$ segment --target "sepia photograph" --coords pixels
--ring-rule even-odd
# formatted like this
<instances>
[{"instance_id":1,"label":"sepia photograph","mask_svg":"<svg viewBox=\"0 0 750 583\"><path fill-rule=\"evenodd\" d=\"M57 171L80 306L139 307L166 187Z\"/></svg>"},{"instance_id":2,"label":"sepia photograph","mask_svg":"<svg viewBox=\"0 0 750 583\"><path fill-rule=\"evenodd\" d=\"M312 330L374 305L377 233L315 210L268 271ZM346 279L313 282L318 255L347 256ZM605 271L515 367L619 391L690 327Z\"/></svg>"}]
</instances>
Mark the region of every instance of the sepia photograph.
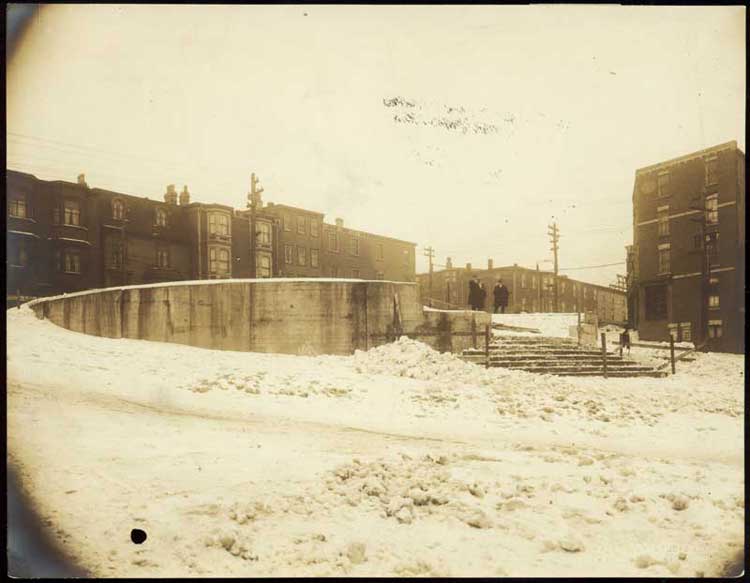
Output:
<instances>
[{"instance_id":1,"label":"sepia photograph","mask_svg":"<svg viewBox=\"0 0 750 583\"><path fill-rule=\"evenodd\" d=\"M282 578L316 577L653 578L738 578L745 573L745 263L746 7L742 5L277 5L12 3L6 6L6 325L7 575L16 578Z\"/></svg>"}]
</instances>

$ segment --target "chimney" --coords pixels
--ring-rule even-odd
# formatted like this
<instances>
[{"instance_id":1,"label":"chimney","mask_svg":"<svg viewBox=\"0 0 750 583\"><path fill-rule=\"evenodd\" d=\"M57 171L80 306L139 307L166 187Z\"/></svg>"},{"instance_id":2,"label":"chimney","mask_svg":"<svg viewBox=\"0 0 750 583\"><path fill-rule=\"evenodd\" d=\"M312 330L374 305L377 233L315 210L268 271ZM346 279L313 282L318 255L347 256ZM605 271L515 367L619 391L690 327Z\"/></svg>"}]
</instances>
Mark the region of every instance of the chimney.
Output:
<instances>
[{"instance_id":1,"label":"chimney","mask_svg":"<svg viewBox=\"0 0 750 583\"><path fill-rule=\"evenodd\" d=\"M490 270L494 269L493 268L493 259L489 258L491 259L488 259L488 265L487 269Z\"/></svg>"},{"instance_id":2,"label":"chimney","mask_svg":"<svg viewBox=\"0 0 750 583\"><path fill-rule=\"evenodd\" d=\"M470 263L466 263L466 270L471 271L472 267L472 264Z\"/></svg>"},{"instance_id":3,"label":"chimney","mask_svg":"<svg viewBox=\"0 0 750 583\"><path fill-rule=\"evenodd\" d=\"M340 228L343 227L344 221L343 223L343 219L339 218L336 218L335 221L336 226Z\"/></svg>"},{"instance_id":4,"label":"chimney","mask_svg":"<svg viewBox=\"0 0 750 583\"><path fill-rule=\"evenodd\" d=\"M180 193L179 198L179 203L181 206L190 204L190 194L188 190L188 187L185 185L182 192Z\"/></svg>"},{"instance_id":5,"label":"chimney","mask_svg":"<svg viewBox=\"0 0 750 583\"><path fill-rule=\"evenodd\" d=\"M451 257L447 257L446 262L446 269L452 269L452 259Z\"/></svg>"},{"instance_id":6,"label":"chimney","mask_svg":"<svg viewBox=\"0 0 750 583\"><path fill-rule=\"evenodd\" d=\"M77 180L78 185L84 186L84 187L88 188L88 184L86 182L84 173L78 175Z\"/></svg>"},{"instance_id":7,"label":"chimney","mask_svg":"<svg viewBox=\"0 0 750 583\"><path fill-rule=\"evenodd\" d=\"M177 193L175 189L175 185L171 184L167 186L167 190L164 195L164 199L167 204L173 205L177 205Z\"/></svg>"}]
</instances>

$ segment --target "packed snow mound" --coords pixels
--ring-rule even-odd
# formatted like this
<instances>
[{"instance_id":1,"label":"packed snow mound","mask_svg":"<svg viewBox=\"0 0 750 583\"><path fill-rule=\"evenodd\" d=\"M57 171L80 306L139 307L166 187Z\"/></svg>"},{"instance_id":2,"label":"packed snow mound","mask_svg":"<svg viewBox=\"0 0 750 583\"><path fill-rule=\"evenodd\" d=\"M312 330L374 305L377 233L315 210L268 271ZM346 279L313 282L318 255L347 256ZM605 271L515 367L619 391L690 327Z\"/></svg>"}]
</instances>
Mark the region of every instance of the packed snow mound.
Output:
<instances>
[{"instance_id":1,"label":"packed snow mound","mask_svg":"<svg viewBox=\"0 0 750 583\"><path fill-rule=\"evenodd\" d=\"M577 325L578 319L577 313L523 313L519 314L493 314L492 319L493 323L528 328L538 329L542 336L569 337L569 327ZM506 332L495 330L495 334L501 333L516 334L523 334L518 332L508 331Z\"/></svg>"},{"instance_id":2,"label":"packed snow mound","mask_svg":"<svg viewBox=\"0 0 750 583\"><path fill-rule=\"evenodd\" d=\"M356 369L359 373L374 374L386 374L423 380L428 380L458 375L473 375L477 370L476 366L466 362L451 353L441 353L433 349L425 343L402 336L395 342L382 345L366 351L356 351L353 357Z\"/></svg>"}]
</instances>

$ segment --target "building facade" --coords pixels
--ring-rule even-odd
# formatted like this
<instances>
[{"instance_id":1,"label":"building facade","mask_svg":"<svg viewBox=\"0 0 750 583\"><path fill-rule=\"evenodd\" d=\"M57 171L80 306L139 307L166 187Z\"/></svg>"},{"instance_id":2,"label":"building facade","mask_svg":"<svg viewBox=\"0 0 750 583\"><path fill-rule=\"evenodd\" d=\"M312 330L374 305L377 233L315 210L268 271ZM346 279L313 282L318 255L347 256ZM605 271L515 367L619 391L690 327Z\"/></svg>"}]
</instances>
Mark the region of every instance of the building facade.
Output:
<instances>
[{"instance_id":1,"label":"building facade","mask_svg":"<svg viewBox=\"0 0 750 583\"><path fill-rule=\"evenodd\" d=\"M463 268L454 268L449 257L445 269L433 272L431 290L429 273L417 275L422 301L426 306L431 303L434 307L452 309L468 309L468 283L475 275L487 290L486 311L493 311L492 291L499 278L510 291L507 313L535 312L592 312L597 314L601 322L622 323L627 322L627 297L625 292L608 287L574 280L562 275L555 277L554 273L515 265L495 268L491 259L485 269L474 269L470 263ZM557 310L555 306L555 281L557 281Z\"/></svg>"},{"instance_id":2,"label":"building facade","mask_svg":"<svg viewBox=\"0 0 750 583\"><path fill-rule=\"evenodd\" d=\"M663 341L672 336L679 341L689 341L712 350L744 352L745 169L745 156L733 141L636 170L633 197L633 246L628 249L628 282L633 321L641 339Z\"/></svg>"},{"instance_id":3,"label":"building facade","mask_svg":"<svg viewBox=\"0 0 750 583\"><path fill-rule=\"evenodd\" d=\"M31 298L112 286L197 279L292 277L334 277L415 281L414 243L343 228L343 224L327 225L321 213L274 203L264 205L254 175L247 209L238 210L222 204L193 202L186 186L179 194L173 185L168 186L162 201L89 187L82 174L76 182L39 180L34 175L9 170L6 174L7 224L7 302L13 303Z\"/></svg>"}]
</instances>

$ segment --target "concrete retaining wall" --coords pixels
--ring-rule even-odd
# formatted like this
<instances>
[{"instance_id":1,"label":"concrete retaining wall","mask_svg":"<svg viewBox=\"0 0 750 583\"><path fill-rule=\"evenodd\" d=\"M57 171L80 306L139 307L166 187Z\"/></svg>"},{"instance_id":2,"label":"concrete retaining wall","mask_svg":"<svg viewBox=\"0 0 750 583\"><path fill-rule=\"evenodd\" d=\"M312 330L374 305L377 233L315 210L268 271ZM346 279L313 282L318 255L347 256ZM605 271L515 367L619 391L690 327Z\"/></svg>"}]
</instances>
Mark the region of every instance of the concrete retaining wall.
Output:
<instances>
[{"instance_id":1,"label":"concrete retaining wall","mask_svg":"<svg viewBox=\"0 0 750 583\"><path fill-rule=\"evenodd\" d=\"M472 344L472 325L482 346L485 322L477 323L483 315L489 324L488 314L423 312L417 298L416 284L395 281L307 280L230 280L218 282L197 282L105 289L38 300L29 304L38 316L72 331L112 338L127 338L176 343L214 349L295 354L348 354L393 340L403 333L422 340L440 350L457 352Z\"/></svg>"}]
</instances>

